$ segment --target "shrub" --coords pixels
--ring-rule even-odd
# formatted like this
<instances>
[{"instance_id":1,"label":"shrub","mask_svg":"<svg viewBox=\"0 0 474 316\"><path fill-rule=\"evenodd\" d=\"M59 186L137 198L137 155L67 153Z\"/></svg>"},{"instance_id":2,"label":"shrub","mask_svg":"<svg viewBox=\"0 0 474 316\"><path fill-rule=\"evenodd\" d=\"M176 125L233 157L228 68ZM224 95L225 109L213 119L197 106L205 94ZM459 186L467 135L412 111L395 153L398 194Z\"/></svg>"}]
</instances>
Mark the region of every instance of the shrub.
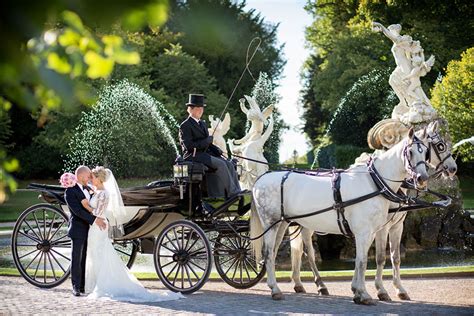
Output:
<instances>
[{"instance_id":1,"label":"shrub","mask_svg":"<svg viewBox=\"0 0 474 316\"><path fill-rule=\"evenodd\" d=\"M440 116L444 117L448 122L453 143L472 137L474 133L474 47L462 53L460 61L454 60L450 62L447 67L446 75L441 82L437 82L432 91L432 104L437 110ZM474 146L471 144L464 144L457 149L464 162L474 162Z\"/></svg>"},{"instance_id":2,"label":"shrub","mask_svg":"<svg viewBox=\"0 0 474 316\"><path fill-rule=\"evenodd\" d=\"M379 121L390 116L393 106L396 105L397 98L388 83L390 73L389 69L382 70L376 69L365 76L361 77L350 89L341 101L329 124L328 133L334 143L339 145L345 144L363 147L367 146L367 132Z\"/></svg>"},{"instance_id":3,"label":"shrub","mask_svg":"<svg viewBox=\"0 0 474 316\"><path fill-rule=\"evenodd\" d=\"M324 168L348 168L361 153L369 150L368 148L349 145L339 145L332 144L322 147L317 151L316 156L317 167Z\"/></svg>"}]
</instances>

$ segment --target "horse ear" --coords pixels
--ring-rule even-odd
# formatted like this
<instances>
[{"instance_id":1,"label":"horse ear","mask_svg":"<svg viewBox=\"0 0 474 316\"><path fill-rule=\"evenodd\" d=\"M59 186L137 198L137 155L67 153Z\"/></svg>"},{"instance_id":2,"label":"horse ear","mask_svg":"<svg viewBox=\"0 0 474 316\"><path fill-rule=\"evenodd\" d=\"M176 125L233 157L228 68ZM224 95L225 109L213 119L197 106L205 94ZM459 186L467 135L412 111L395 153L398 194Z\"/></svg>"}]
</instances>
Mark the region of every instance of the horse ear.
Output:
<instances>
[{"instance_id":1,"label":"horse ear","mask_svg":"<svg viewBox=\"0 0 474 316\"><path fill-rule=\"evenodd\" d=\"M413 127L411 127L408 133L408 137L410 142L412 142L415 134Z\"/></svg>"},{"instance_id":2,"label":"horse ear","mask_svg":"<svg viewBox=\"0 0 474 316\"><path fill-rule=\"evenodd\" d=\"M438 121L434 121L433 123L432 121L432 131L435 132L439 130L439 126Z\"/></svg>"},{"instance_id":3,"label":"horse ear","mask_svg":"<svg viewBox=\"0 0 474 316\"><path fill-rule=\"evenodd\" d=\"M422 139L426 138L427 134L427 130L429 126L428 126L424 128L422 133L421 138L424 138Z\"/></svg>"}]
</instances>

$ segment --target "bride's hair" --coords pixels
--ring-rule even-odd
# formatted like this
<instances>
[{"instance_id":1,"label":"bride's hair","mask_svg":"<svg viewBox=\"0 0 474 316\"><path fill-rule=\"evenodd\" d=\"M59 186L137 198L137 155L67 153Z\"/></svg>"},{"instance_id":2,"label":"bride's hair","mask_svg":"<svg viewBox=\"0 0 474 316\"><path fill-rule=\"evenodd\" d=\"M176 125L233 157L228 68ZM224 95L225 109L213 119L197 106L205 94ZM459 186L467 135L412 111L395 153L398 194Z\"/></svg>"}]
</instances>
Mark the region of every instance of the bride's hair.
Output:
<instances>
[{"instance_id":1,"label":"bride's hair","mask_svg":"<svg viewBox=\"0 0 474 316\"><path fill-rule=\"evenodd\" d=\"M92 174L96 177L102 182L104 182L107 180L108 176L108 174L107 169L101 166L97 166L92 170Z\"/></svg>"}]
</instances>

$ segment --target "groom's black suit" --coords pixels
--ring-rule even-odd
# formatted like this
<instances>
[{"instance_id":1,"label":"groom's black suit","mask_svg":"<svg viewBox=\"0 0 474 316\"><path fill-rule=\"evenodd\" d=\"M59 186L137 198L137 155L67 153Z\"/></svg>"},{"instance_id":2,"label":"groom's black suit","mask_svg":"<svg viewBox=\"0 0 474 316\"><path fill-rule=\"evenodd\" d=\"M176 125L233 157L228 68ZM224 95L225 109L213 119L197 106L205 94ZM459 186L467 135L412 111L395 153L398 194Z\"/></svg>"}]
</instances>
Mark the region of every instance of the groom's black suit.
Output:
<instances>
[{"instance_id":1,"label":"groom's black suit","mask_svg":"<svg viewBox=\"0 0 474 316\"><path fill-rule=\"evenodd\" d=\"M78 291L83 290L85 285L85 269L88 233L90 227L95 221L96 217L90 213L82 206L81 201L87 198L77 183L74 187L66 189L65 194L65 199L71 213L68 230L68 235L72 240L71 276L73 288Z\"/></svg>"}]
</instances>

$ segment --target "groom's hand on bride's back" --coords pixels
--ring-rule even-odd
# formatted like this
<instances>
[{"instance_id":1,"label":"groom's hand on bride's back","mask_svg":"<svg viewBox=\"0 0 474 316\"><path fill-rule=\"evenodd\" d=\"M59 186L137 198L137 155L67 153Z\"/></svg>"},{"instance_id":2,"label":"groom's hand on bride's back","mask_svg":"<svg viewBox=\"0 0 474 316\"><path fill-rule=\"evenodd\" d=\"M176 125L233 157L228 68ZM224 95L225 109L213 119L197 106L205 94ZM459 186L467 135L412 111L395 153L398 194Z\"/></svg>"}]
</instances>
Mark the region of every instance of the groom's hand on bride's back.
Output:
<instances>
[{"instance_id":1,"label":"groom's hand on bride's back","mask_svg":"<svg viewBox=\"0 0 474 316\"><path fill-rule=\"evenodd\" d=\"M94 222L101 230L105 230L107 227L106 221L102 218L100 217L96 217L95 221Z\"/></svg>"}]
</instances>

